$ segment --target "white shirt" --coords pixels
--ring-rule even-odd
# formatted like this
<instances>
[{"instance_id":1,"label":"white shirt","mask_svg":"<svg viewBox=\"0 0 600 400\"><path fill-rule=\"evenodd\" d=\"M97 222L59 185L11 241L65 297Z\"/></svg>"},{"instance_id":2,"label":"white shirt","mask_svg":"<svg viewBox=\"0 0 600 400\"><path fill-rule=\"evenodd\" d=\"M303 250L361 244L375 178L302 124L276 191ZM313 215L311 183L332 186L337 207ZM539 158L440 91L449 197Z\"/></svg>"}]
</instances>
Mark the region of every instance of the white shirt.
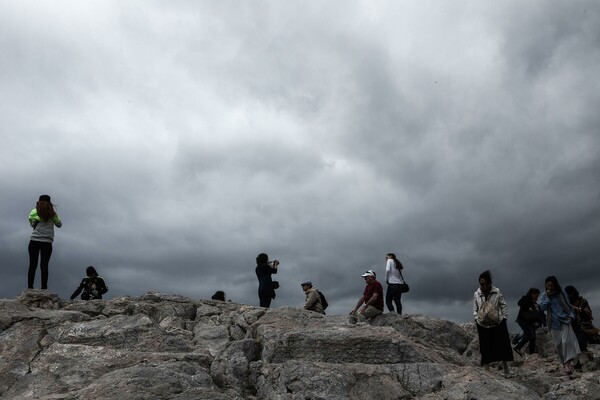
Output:
<instances>
[{"instance_id":1,"label":"white shirt","mask_svg":"<svg viewBox=\"0 0 600 400\"><path fill-rule=\"evenodd\" d=\"M400 284L404 283L404 282L400 274L400 271L395 267L395 263L393 259L388 259L386 263L386 282L389 284Z\"/></svg>"}]
</instances>

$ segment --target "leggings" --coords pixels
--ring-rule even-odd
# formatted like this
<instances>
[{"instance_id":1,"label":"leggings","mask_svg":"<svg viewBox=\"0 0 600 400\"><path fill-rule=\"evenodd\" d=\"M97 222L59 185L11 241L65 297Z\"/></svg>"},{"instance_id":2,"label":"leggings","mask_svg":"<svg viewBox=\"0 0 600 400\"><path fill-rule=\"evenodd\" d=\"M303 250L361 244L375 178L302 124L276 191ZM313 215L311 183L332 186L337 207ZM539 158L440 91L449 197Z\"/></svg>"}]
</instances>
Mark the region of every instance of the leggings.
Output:
<instances>
[{"instance_id":1,"label":"leggings","mask_svg":"<svg viewBox=\"0 0 600 400\"><path fill-rule=\"evenodd\" d=\"M52 242L43 242L31 240L28 247L29 257L28 284L28 288L33 289L38 260L41 252L40 268L41 272L41 289L47 289L48 275L48 268L49 262L52 252Z\"/></svg>"},{"instance_id":2,"label":"leggings","mask_svg":"<svg viewBox=\"0 0 600 400\"><path fill-rule=\"evenodd\" d=\"M395 311L393 306L395 302L396 307L396 311L398 314L402 314L402 309L401 298L402 294L400 284L388 284L386 295L386 304L389 312Z\"/></svg>"}]
</instances>

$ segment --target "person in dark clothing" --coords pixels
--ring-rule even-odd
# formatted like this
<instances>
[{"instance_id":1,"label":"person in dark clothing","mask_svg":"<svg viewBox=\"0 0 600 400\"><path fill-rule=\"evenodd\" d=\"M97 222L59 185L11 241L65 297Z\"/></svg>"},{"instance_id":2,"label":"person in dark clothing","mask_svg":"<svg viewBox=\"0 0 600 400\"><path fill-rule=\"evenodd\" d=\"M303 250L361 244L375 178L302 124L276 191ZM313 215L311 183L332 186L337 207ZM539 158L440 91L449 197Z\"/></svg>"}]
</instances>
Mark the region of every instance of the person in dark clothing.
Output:
<instances>
[{"instance_id":1,"label":"person in dark clothing","mask_svg":"<svg viewBox=\"0 0 600 400\"><path fill-rule=\"evenodd\" d=\"M216 300L225 301L225 293L222 291L216 291L214 295L210 298L213 300Z\"/></svg>"},{"instance_id":2,"label":"person in dark clothing","mask_svg":"<svg viewBox=\"0 0 600 400\"><path fill-rule=\"evenodd\" d=\"M540 294L540 290L536 288L530 288L526 294L518 301L519 311L516 321L523 331L521 335L517 336L514 349L516 353L522 356L522 352L521 349L529 342L528 350L529 354L533 354L535 351L536 339L536 329L541 325L544 320L543 315L537 303Z\"/></svg>"},{"instance_id":3,"label":"person in dark clothing","mask_svg":"<svg viewBox=\"0 0 600 400\"><path fill-rule=\"evenodd\" d=\"M576 313L576 318L586 336L587 344L596 344L600 343L600 338L599 334L600 330L593 325L593 314L590 306L587 300L583 298L575 287L571 286L567 286L564 291L569 295L569 300L573 306Z\"/></svg>"},{"instance_id":4,"label":"person in dark clothing","mask_svg":"<svg viewBox=\"0 0 600 400\"><path fill-rule=\"evenodd\" d=\"M99 276L97 272L93 266L89 266L86 270L87 277L82 280L79 286L73 293L70 298L71 300L75 299L81 292L81 299L85 300L102 299L102 295L106 293L108 289L102 277Z\"/></svg>"},{"instance_id":5,"label":"person in dark clothing","mask_svg":"<svg viewBox=\"0 0 600 400\"><path fill-rule=\"evenodd\" d=\"M500 290L492 284L492 275L488 269L479 275L479 283L480 287L474 292L473 309L473 314L476 324L479 341L481 357L481 363L487 372L492 362L502 361L504 370L506 376L510 376L507 361L514 361L506 320L508 319L508 308L505 300Z\"/></svg>"},{"instance_id":6,"label":"person in dark clothing","mask_svg":"<svg viewBox=\"0 0 600 400\"><path fill-rule=\"evenodd\" d=\"M271 300L275 298L275 287L273 283L271 275L277 273L278 269L279 261L277 260L270 262L267 254L261 253L256 258L257 265L255 270L259 283L258 294L260 302L260 307L270 308Z\"/></svg>"},{"instance_id":7,"label":"person in dark clothing","mask_svg":"<svg viewBox=\"0 0 600 400\"><path fill-rule=\"evenodd\" d=\"M570 285L564 288L564 290L567 294L570 302L575 312L576 318L572 321L571 325L576 336L580 349L582 353L588 354L587 344L588 346L588 338L582 327L582 323L587 320L591 320L591 309L586 300L581 297L577 289L574 286ZM581 364L578 359L574 367L576 369L581 369Z\"/></svg>"}]
</instances>

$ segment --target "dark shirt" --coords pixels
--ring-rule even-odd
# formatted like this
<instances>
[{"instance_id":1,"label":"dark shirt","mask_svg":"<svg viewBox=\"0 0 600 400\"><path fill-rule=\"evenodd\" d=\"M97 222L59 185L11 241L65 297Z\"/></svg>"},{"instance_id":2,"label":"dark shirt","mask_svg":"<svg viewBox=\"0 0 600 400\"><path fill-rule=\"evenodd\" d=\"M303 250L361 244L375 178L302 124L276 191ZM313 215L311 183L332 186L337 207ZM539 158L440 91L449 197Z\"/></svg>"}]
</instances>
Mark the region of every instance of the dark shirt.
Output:
<instances>
[{"instance_id":1,"label":"dark shirt","mask_svg":"<svg viewBox=\"0 0 600 400\"><path fill-rule=\"evenodd\" d=\"M275 298L275 291L273 287L271 274L277 274L277 269L273 267L268 264L261 264L256 267L255 271L259 282L259 286L258 291L259 297L268 297Z\"/></svg>"},{"instance_id":2,"label":"dark shirt","mask_svg":"<svg viewBox=\"0 0 600 400\"><path fill-rule=\"evenodd\" d=\"M544 314L537 303L534 302L530 295L524 295L518 302L519 310L516 321L521 324L525 324L532 325L536 327L540 325L546 325L546 319Z\"/></svg>"},{"instance_id":3,"label":"dark shirt","mask_svg":"<svg viewBox=\"0 0 600 400\"><path fill-rule=\"evenodd\" d=\"M378 281L374 281L366 286L363 294L365 297L365 303L369 301L375 292L379 294L377 300L373 303L371 305L376 308L382 311L384 310L383 291L382 285Z\"/></svg>"},{"instance_id":4,"label":"dark shirt","mask_svg":"<svg viewBox=\"0 0 600 400\"><path fill-rule=\"evenodd\" d=\"M102 294L106 293L108 290L102 277L98 276L92 278L88 277L84 278L81 282L79 286L73 293L70 298L72 300L78 296L81 293L82 300L102 299Z\"/></svg>"}]
</instances>

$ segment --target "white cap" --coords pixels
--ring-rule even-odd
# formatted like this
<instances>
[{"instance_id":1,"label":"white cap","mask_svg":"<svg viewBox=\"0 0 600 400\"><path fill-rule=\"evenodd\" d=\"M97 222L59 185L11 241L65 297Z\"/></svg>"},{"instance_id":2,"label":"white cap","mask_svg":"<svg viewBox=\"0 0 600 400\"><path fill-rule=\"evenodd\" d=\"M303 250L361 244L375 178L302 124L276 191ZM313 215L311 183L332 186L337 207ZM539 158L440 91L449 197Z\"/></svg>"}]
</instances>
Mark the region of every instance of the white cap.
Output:
<instances>
[{"instance_id":1,"label":"white cap","mask_svg":"<svg viewBox=\"0 0 600 400\"><path fill-rule=\"evenodd\" d=\"M376 273L372 270L368 270L363 274L361 275L363 278L369 276L371 276L376 278Z\"/></svg>"}]
</instances>

